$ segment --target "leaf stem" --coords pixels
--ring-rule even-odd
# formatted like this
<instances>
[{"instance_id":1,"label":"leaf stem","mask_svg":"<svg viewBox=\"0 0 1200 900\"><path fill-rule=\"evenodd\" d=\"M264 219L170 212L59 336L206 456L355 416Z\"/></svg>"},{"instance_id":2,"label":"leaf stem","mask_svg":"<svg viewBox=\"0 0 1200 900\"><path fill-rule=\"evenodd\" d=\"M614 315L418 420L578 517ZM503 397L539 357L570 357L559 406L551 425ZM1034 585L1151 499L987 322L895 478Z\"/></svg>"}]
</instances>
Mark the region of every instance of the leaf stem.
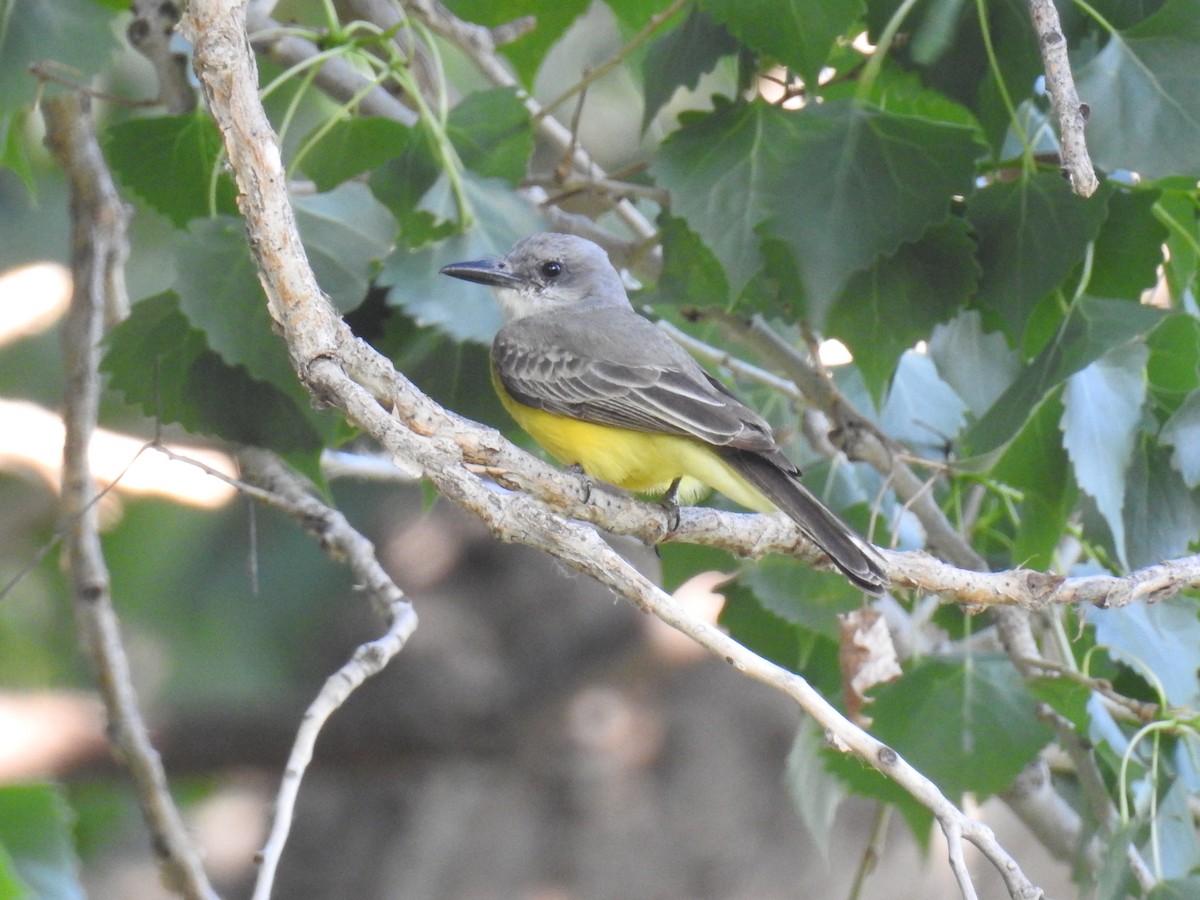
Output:
<instances>
[{"instance_id":1,"label":"leaf stem","mask_svg":"<svg viewBox=\"0 0 1200 900\"><path fill-rule=\"evenodd\" d=\"M864 102L878 77L888 53L902 24L919 0L904 0L889 19L874 49L862 72L855 95L858 102Z\"/></svg>"}]
</instances>

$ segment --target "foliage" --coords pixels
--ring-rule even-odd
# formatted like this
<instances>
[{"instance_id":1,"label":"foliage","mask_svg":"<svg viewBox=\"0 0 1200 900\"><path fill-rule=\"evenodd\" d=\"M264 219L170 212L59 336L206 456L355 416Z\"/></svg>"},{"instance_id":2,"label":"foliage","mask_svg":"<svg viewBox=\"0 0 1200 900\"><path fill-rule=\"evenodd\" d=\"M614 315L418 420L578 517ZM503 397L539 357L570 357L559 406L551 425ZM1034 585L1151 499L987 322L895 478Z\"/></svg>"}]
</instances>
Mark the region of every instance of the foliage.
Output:
<instances>
[{"instance_id":1,"label":"foliage","mask_svg":"<svg viewBox=\"0 0 1200 900\"><path fill-rule=\"evenodd\" d=\"M1104 182L1092 198L1076 197L1051 160L1055 134L1024 1L901 3L896 0L698 0L670 19L582 102L579 120L589 150L609 168L633 171L630 197L669 196L636 204L661 229L662 265L639 265L640 301L669 319L703 319L713 309L765 316L781 334L840 339L856 360L834 373L837 386L862 412L925 457L937 502L991 566L1122 572L1183 554L1200 539L1200 333L1194 292L1200 259L1199 0L1084 5L1063 15L1081 95L1091 109L1087 137ZM417 125L357 116L322 97L295 71L289 108L279 119L291 177L310 186L294 198L301 234L322 285L342 312L437 397L475 398L487 390L484 366L472 351L470 370L426 364L443 337L485 343L501 321L487 296L437 275L441 264L503 252L514 240L553 221L521 187L528 175L549 183L563 155L546 145L515 87L484 87L451 47ZM1187 595L1164 606L1059 616L1050 632L1065 667L1086 678L1025 685L1006 661L959 648L912 659L871 708L878 733L951 795L1000 793L1051 738L1033 712L1032 691L1094 744L1110 798L1136 844L1174 847L1152 896L1187 896L1196 836L1170 816L1200 789L1194 764L1198 603ZM105 369L118 401L194 432L310 457L343 435L301 392L268 317L215 131L204 116L116 112L104 132L107 161L141 214L163 224L155 238L135 246L130 283L145 287L131 316L109 337ZM85 0L0 1L0 110L5 172L0 191L31 211L18 178L53 197L43 160L27 135L34 85L25 62L57 57L90 74L105 66L114 8ZM733 634L838 697L836 612L858 604L841 583L774 559L741 575L723 614ZM539 27L501 50L526 88L572 66L555 54L585 3L454 0L454 13L489 26L535 14ZM799 446L815 490L835 506L877 502L876 541L912 550L924 546L923 528L865 464L819 465ZM834 760L801 769L898 804L916 828L928 827L928 815L871 774ZM1094 675L1159 708L1155 731L1120 716L1085 679ZM369 32L343 26L326 44L370 72L390 59ZM611 28L627 40L669 4L664 0L611 0ZM17 264L31 216L0 213L0 264ZM981 624L952 608L938 614L941 641L962 643ZM1102 895L1132 882L1123 856L1090 873ZM796 416L758 385L738 385L786 430ZM592 199L577 205L617 238L628 238L610 205ZM15 869L0 857L0 880Z\"/></svg>"}]
</instances>

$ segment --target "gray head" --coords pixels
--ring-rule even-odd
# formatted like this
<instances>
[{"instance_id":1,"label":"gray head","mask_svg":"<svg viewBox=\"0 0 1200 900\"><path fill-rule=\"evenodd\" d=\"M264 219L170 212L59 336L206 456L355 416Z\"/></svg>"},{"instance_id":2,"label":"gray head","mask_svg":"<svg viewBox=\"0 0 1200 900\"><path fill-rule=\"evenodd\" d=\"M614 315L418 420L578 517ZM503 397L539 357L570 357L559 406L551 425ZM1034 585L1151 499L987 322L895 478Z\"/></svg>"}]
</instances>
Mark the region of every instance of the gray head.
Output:
<instances>
[{"instance_id":1,"label":"gray head","mask_svg":"<svg viewBox=\"0 0 1200 900\"><path fill-rule=\"evenodd\" d=\"M440 273L493 287L507 318L513 319L556 309L630 305L619 275L600 246L578 236L555 233L538 233L519 241L504 257L452 264L442 268Z\"/></svg>"}]
</instances>

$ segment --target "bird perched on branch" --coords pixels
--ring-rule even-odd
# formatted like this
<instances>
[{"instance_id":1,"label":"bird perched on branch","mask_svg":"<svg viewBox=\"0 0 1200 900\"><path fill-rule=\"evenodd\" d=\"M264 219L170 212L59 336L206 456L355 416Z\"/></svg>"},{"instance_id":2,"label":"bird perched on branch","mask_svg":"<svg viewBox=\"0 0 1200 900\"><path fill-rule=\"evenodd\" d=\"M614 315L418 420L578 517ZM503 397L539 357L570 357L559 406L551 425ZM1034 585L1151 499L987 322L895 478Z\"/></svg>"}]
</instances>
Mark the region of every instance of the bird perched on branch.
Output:
<instances>
[{"instance_id":1,"label":"bird perched on branch","mask_svg":"<svg viewBox=\"0 0 1200 900\"><path fill-rule=\"evenodd\" d=\"M762 512L782 509L858 588L879 594L887 582L878 553L855 535L801 484L799 470L778 447L768 423L736 398L666 334L633 309L619 275L600 246L576 236L544 232L521 240L504 257L446 265L441 273L494 288L507 319L492 343L492 380L504 406L522 428L560 461L581 467L589 477L640 493L665 493L670 501L690 502L711 487L748 508Z\"/></svg>"}]
</instances>

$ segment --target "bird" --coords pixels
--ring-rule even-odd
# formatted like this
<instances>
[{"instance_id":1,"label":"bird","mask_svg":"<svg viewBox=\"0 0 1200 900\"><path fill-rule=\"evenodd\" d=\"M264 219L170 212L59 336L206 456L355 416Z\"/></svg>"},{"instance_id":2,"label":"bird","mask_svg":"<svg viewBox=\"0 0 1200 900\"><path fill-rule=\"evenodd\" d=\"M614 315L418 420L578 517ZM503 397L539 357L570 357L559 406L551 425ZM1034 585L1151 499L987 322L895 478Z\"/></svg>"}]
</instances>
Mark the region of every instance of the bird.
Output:
<instances>
[{"instance_id":1,"label":"bird","mask_svg":"<svg viewBox=\"0 0 1200 900\"><path fill-rule=\"evenodd\" d=\"M641 494L664 494L668 502L691 503L712 488L758 513L782 510L857 588L879 595L888 583L880 555L820 502L800 481L801 472L779 447L768 422L744 404L661 329L633 309L621 277L601 246L580 236L539 232L517 242L505 256L448 264L440 273L493 288L506 319L491 347L491 379L504 408L531 437L560 462L583 470L587 477Z\"/></svg>"}]
</instances>

